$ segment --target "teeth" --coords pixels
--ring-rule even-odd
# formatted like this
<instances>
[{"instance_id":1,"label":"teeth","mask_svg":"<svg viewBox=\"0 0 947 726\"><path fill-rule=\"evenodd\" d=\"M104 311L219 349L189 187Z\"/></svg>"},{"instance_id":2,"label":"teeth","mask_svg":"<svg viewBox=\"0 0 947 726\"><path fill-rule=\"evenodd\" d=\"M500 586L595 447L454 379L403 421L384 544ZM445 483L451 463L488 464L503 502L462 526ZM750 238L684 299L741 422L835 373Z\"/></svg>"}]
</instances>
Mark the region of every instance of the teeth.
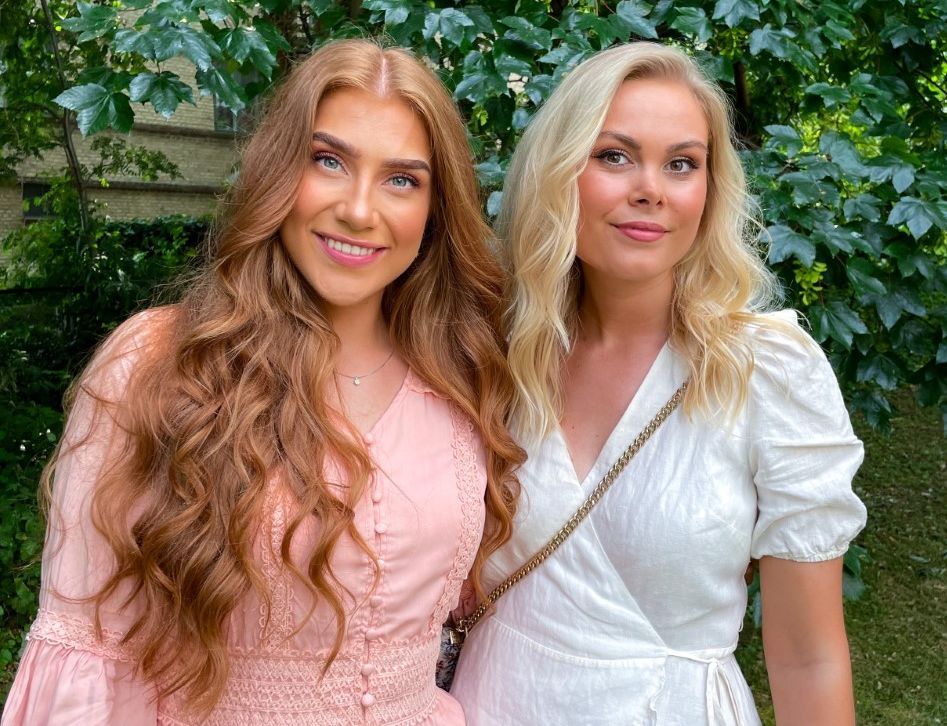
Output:
<instances>
[{"instance_id":1,"label":"teeth","mask_svg":"<svg viewBox=\"0 0 947 726\"><path fill-rule=\"evenodd\" d=\"M366 256L376 251L374 248L364 247L350 244L325 237L325 241L330 248L341 253L356 256Z\"/></svg>"}]
</instances>

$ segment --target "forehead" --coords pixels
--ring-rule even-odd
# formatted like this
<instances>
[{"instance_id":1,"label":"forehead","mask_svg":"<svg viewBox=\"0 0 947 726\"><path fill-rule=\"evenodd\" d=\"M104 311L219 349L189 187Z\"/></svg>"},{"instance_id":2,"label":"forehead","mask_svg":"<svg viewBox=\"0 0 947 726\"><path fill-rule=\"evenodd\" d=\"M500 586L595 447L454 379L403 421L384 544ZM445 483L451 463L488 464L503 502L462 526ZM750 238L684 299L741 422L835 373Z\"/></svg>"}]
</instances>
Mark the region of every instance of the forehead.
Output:
<instances>
[{"instance_id":1,"label":"forehead","mask_svg":"<svg viewBox=\"0 0 947 726\"><path fill-rule=\"evenodd\" d=\"M430 160L431 148L427 128L413 107L401 97L392 94L380 95L372 91L352 88L330 90L319 102L313 124L313 131L326 132L349 143L362 154L383 157L412 158Z\"/></svg>"},{"instance_id":2,"label":"forehead","mask_svg":"<svg viewBox=\"0 0 947 726\"><path fill-rule=\"evenodd\" d=\"M709 136L709 126L703 108L692 90L682 82L661 78L624 80L613 97L603 125L603 131L609 130L623 133L643 142L650 138L665 140L675 143L687 138L697 140L707 144Z\"/></svg>"}]
</instances>

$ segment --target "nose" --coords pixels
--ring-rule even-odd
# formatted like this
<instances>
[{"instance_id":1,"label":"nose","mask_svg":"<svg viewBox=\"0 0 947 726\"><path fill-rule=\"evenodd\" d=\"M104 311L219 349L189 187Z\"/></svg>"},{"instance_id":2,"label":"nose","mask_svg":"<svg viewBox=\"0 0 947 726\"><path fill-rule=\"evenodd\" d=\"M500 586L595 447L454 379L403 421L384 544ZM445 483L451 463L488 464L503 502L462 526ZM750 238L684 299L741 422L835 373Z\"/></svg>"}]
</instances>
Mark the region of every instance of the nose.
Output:
<instances>
[{"instance_id":1,"label":"nose","mask_svg":"<svg viewBox=\"0 0 947 726\"><path fill-rule=\"evenodd\" d=\"M374 190L370 179L354 179L352 184L346 189L336 205L336 216L353 230L360 230L369 229L375 226L377 211L373 194Z\"/></svg>"},{"instance_id":2,"label":"nose","mask_svg":"<svg viewBox=\"0 0 947 726\"><path fill-rule=\"evenodd\" d=\"M629 186L629 203L636 205L660 205L663 201L664 194L660 169L655 169L647 165L642 164L635 171L631 178L631 182Z\"/></svg>"}]
</instances>

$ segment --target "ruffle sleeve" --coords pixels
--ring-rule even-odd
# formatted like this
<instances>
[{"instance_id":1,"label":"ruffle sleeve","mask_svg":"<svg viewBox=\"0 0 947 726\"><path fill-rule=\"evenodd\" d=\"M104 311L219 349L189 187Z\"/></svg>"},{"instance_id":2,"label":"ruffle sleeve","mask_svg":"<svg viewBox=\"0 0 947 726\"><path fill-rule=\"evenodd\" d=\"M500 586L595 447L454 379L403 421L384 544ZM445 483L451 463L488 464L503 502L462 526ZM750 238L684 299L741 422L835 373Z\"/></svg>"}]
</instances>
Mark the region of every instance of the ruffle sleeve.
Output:
<instances>
[{"instance_id":1,"label":"ruffle sleeve","mask_svg":"<svg viewBox=\"0 0 947 726\"><path fill-rule=\"evenodd\" d=\"M135 676L133 663L126 659L118 659L101 654L95 641L88 643L88 649L78 646L76 634L62 631L63 644L41 637L31 637L21 659L16 679L7 700L2 720L3 726L75 726L125 726L132 724L144 726L157 723L156 701L152 689ZM33 627L40 625L43 631L55 626L41 613Z\"/></svg>"},{"instance_id":2,"label":"ruffle sleeve","mask_svg":"<svg viewBox=\"0 0 947 726\"><path fill-rule=\"evenodd\" d=\"M861 531L866 521L866 508L852 490L851 482L863 459L863 446L854 433L834 372L821 349L798 325L794 311L784 311L773 316L795 333L762 327L753 332L755 361L750 386L749 414L750 458L757 492L758 514L752 537L751 552L753 558L768 556L799 561L824 561L844 555L851 540Z\"/></svg>"},{"instance_id":3,"label":"ruffle sleeve","mask_svg":"<svg viewBox=\"0 0 947 726\"><path fill-rule=\"evenodd\" d=\"M123 454L124 442L114 405L121 401L132 371L146 346L154 342L154 328L167 318L167 311L157 310L136 315L116 330L85 371L63 434L62 448L55 473L43 556L39 611L28 635L28 641L4 709L1 726L34 726L76 724L99 726L126 724L146 726L157 722L154 688L136 675L135 662L120 641L140 610L133 599L126 605L130 592L122 587L100 610L101 633L94 628L95 605L83 599L98 592L115 566L110 547L91 521L92 490L107 465ZM108 405L96 405L95 399L106 401Z\"/></svg>"}]
</instances>

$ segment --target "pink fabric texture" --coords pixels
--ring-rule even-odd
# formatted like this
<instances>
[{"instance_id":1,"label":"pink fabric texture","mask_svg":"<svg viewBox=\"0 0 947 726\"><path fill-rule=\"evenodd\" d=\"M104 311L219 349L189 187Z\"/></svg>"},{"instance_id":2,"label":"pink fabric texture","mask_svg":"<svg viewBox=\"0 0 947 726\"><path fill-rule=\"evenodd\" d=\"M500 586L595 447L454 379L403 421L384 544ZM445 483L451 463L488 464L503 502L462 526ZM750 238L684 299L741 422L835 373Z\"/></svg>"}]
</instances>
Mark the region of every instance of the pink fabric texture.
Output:
<instances>
[{"instance_id":1,"label":"pink fabric texture","mask_svg":"<svg viewBox=\"0 0 947 726\"><path fill-rule=\"evenodd\" d=\"M484 521L485 453L471 421L409 371L400 391L366 438L376 469L366 496L355 510L356 527L376 553L381 578L373 590L374 563L352 540L343 538L333 557L333 570L351 594L344 596L348 624L342 651L322 675L337 626L329 608L321 601L307 619L313 601L304 586L283 567L278 548L292 513L292 503L274 475L255 547L274 603L270 618L259 596L248 594L229 616L230 674L223 696L208 719L199 723L239 726L261 725L326 726L341 724L459 726L465 723L460 704L433 684L441 624L457 601L478 546ZM153 686L136 676L134 658L119 642L134 617L135 606L102 610L103 637L95 635L92 606L64 600L96 592L110 568L110 550L90 522L90 495L99 471L116 444L113 423L104 416L92 421L90 400L80 394L64 435L71 442L91 431L88 441L61 460L54 487L54 505L44 553L40 608L3 714L1 726L56 724L111 725L198 724L179 696L157 700ZM127 322L99 357L118 347L119 354L91 376L97 390L122 391L148 326L149 312ZM295 534L290 547L295 564L305 564L317 522L309 519Z\"/></svg>"}]
</instances>

